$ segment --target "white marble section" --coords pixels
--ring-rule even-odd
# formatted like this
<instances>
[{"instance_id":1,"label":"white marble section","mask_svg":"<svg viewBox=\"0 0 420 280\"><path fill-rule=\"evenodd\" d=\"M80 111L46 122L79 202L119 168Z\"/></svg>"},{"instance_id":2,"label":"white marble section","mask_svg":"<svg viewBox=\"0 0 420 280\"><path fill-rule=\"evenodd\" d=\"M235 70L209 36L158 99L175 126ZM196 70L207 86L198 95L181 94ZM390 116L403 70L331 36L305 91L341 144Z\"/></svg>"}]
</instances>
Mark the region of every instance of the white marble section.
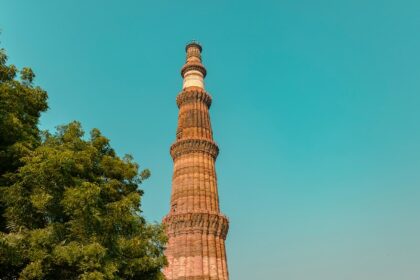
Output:
<instances>
[{"instance_id":1,"label":"white marble section","mask_svg":"<svg viewBox=\"0 0 420 280\"><path fill-rule=\"evenodd\" d=\"M192 86L196 86L204 89L204 79L203 75L200 71L194 70L189 70L191 71L187 71L184 75L183 85L183 89Z\"/></svg>"}]
</instances>

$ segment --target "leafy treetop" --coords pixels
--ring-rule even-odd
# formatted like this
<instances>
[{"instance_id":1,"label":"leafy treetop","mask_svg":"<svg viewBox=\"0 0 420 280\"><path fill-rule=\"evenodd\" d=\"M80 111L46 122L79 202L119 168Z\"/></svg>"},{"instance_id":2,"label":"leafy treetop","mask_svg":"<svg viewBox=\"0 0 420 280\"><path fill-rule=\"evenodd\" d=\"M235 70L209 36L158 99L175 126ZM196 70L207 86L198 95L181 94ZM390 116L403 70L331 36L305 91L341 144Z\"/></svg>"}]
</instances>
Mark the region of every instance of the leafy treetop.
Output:
<instances>
[{"instance_id":1,"label":"leafy treetop","mask_svg":"<svg viewBox=\"0 0 420 280\"><path fill-rule=\"evenodd\" d=\"M4 235L0 256L0 263L5 262L23 279L161 279L161 269L166 263L163 251L166 239L160 226L147 224L144 218L140 216L140 200L142 193L137 186L150 175L148 170L139 171L139 167L130 156L119 158L109 144L109 140L96 129L92 130L90 140L83 140L83 132L79 123L74 122L68 125L60 127L55 135L46 134L44 143L23 159L24 164L13 177L14 184L6 189L6 216L11 233Z\"/></svg>"}]
</instances>

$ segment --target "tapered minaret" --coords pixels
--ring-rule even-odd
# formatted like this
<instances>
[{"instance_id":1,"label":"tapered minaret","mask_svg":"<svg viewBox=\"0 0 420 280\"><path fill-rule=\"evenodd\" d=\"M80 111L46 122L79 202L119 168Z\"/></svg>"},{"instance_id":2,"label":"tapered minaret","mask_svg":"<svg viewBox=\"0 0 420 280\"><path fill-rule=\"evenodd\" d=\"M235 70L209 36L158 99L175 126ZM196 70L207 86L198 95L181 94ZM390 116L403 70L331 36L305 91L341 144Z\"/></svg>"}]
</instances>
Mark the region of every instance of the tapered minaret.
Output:
<instances>
[{"instance_id":1,"label":"tapered minaret","mask_svg":"<svg viewBox=\"0 0 420 280\"><path fill-rule=\"evenodd\" d=\"M206 70L201 61L202 46L196 42L191 42L186 47L186 62L180 71L183 78L183 89L177 96L176 101L179 108L178 124L175 143L169 149L174 162L174 168L170 212L163 220L169 240L165 253L169 263L163 272L168 280L228 280L228 272L225 247L225 241L228 230L228 219L220 213L219 204L215 163L219 150L213 138L209 114L209 109L212 100L210 95L204 90L204 79L206 75Z\"/></svg>"}]
</instances>

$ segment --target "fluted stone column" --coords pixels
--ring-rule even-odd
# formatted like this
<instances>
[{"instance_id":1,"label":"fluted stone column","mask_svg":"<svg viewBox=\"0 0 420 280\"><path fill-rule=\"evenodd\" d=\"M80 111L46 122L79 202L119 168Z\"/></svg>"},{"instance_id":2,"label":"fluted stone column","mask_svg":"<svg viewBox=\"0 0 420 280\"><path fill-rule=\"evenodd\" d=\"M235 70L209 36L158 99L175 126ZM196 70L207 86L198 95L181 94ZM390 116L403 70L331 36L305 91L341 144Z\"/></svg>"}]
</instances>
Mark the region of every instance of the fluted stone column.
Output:
<instances>
[{"instance_id":1,"label":"fluted stone column","mask_svg":"<svg viewBox=\"0 0 420 280\"><path fill-rule=\"evenodd\" d=\"M195 41L186 46L187 59L181 70L181 74L183 78L183 90L178 94L176 101L179 108L178 124L175 143L171 147L170 151L174 164L170 213L163 220L169 240L165 254L170 264L163 270L167 280L228 280L228 273L225 246L225 242L228 229L228 219L220 212L215 167L215 163L219 150L213 139L209 113L212 98L204 89L204 79L206 75L206 68L202 65L201 56L202 47Z\"/></svg>"}]
</instances>

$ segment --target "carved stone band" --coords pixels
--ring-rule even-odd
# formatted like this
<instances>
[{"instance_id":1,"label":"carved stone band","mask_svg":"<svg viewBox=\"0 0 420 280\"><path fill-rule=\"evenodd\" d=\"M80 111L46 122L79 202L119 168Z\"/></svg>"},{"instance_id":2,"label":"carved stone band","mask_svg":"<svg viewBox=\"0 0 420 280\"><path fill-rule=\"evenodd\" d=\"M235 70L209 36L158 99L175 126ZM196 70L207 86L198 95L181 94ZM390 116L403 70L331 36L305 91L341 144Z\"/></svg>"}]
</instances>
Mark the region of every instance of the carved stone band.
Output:
<instances>
[{"instance_id":1,"label":"carved stone band","mask_svg":"<svg viewBox=\"0 0 420 280\"><path fill-rule=\"evenodd\" d=\"M174 160L178 157L182 155L194 152L204 152L209 154L215 159L219 153L219 149L217 145L213 141L204 139L188 139L182 140L177 141L171 146L170 151L171 156Z\"/></svg>"},{"instance_id":2,"label":"carved stone band","mask_svg":"<svg viewBox=\"0 0 420 280\"><path fill-rule=\"evenodd\" d=\"M183 104L191 102L200 101L204 102L208 107L210 107L212 102L212 99L210 95L204 90L198 87L190 87L185 89L180 93L179 93L176 99L176 102L179 108L182 104Z\"/></svg>"},{"instance_id":3,"label":"carved stone band","mask_svg":"<svg viewBox=\"0 0 420 280\"><path fill-rule=\"evenodd\" d=\"M181 75L184 79L184 74L188 71L192 70L196 70L202 73L204 78L205 76L206 78L206 70L204 66L200 63L188 63L184 65L181 70Z\"/></svg>"},{"instance_id":4,"label":"carved stone band","mask_svg":"<svg viewBox=\"0 0 420 280\"><path fill-rule=\"evenodd\" d=\"M181 213L179 214L170 214L164 218L163 223L166 227L166 231L169 236L173 236L181 234L191 233L195 233L210 234L226 239L227 232L229 227L229 222L225 215L220 214L208 213Z\"/></svg>"}]
</instances>

